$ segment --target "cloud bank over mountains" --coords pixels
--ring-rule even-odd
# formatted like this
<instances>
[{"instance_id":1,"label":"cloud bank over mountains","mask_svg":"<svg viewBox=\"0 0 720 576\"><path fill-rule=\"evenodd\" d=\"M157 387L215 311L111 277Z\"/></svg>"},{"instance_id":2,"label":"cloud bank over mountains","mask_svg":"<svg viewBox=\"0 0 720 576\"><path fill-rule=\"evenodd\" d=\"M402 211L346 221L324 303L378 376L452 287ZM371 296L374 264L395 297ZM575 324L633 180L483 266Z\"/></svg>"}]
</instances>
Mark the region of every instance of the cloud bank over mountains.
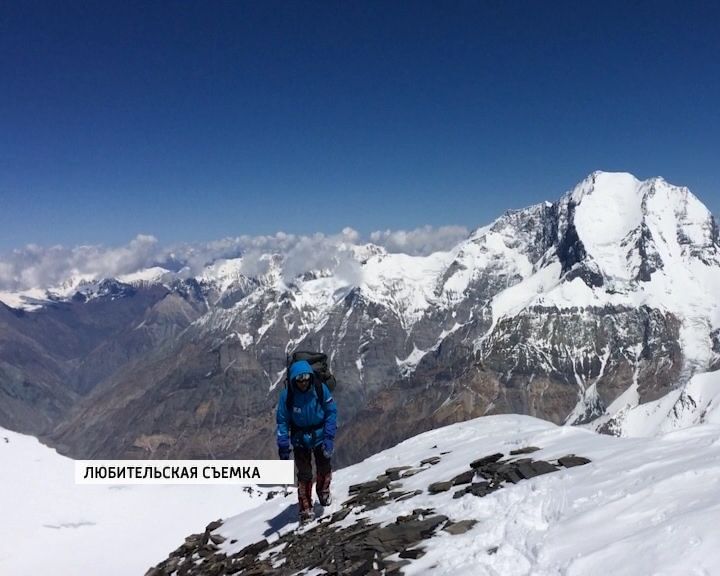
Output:
<instances>
[{"instance_id":1,"label":"cloud bank over mountains","mask_svg":"<svg viewBox=\"0 0 720 576\"><path fill-rule=\"evenodd\" d=\"M352 277L357 264L352 256L351 247L369 242L384 248L389 252L422 255L449 249L468 236L469 230L463 226L424 227L411 230L394 230L374 231L366 238L353 228L345 228L337 234L298 235L281 232L271 235L229 237L209 242L164 245L153 235L140 234L123 246L84 245L76 247L27 245L0 256L0 290L15 291L56 286L73 277L115 277L155 266L167 268L182 278L197 275L207 265L218 260L243 257L242 271L250 277L266 271L269 264L266 254L280 254L284 259L283 274L288 280L310 269L328 268L347 277Z\"/></svg>"},{"instance_id":2,"label":"cloud bank over mountains","mask_svg":"<svg viewBox=\"0 0 720 576\"><path fill-rule=\"evenodd\" d=\"M461 226L445 226L436 228L429 225L409 231L402 230L396 231L387 230L370 233L370 242L382 246L390 252L406 253L412 255L427 255L435 252L449 249L468 236L470 230Z\"/></svg>"}]
</instances>

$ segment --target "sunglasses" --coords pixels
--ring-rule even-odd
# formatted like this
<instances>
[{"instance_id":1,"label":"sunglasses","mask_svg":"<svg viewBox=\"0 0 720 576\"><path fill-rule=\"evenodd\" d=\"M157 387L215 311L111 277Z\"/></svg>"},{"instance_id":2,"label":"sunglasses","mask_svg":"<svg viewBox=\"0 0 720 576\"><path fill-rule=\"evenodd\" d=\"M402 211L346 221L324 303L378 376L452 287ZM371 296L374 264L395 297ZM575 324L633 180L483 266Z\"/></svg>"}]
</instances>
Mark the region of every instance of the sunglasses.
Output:
<instances>
[{"instance_id":1,"label":"sunglasses","mask_svg":"<svg viewBox=\"0 0 720 576\"><path fill-rule=\"evenodd\" d=\"M296 379L296 381L300 383L304 383L309 382L311 378L311 374L300 374Z\"/></svg>"}]
</instances>

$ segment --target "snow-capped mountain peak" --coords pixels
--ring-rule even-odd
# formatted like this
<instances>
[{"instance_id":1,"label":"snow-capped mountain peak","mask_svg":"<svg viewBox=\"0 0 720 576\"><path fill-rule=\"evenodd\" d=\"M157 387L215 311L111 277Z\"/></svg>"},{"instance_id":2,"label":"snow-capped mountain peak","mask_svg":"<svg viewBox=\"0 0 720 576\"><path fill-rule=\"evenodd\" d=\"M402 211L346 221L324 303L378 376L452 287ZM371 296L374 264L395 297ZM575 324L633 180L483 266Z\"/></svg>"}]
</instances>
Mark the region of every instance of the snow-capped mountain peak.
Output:
<instances>
[{"instance_id":1,"label":"snow-capped mountain peak","mask_svg":"<svg viewBox=\"0 0 720 576\"><path fill-rule=\"evenodd\" d=\"M659 177L640 182L632 174L596 172L583 181L560 201L560 209L566 219L565 233L576 233L580 244L576 249L585 252L587 258L604 277L626 281L638 280L647 281L652 273L674 259L711 258L713 264L717 264L717 228L711 213L687 188L674 186ZM708 249L712 254L703 254Z\"/></svg>"},{"instance_id":2,"label":"snow-capped mountain peak","mask_svg":"<svg viewBox=\"0 0 720 576\"><path fill-rule=\"evenodd\" d=\"M280 252L249 252L213 262L196 271L189 265L175 276L154 268L121 278L131 284L104 283L96 278L78 290L83 296L121 300L159 278L147 301L169 298L133 324L148 329L148 320L180 318L179 326L152 329L151 335L180 334L198 344L196 362L204 363L203 345L225 348L217 366L201 373L240 379L259 373L270 390L282 380L284 352L301 345L327 350L341 378L362 388L354 398L370 398L376 389L411 382L420 389L445 390L433 397L435 415L457 404L459 413L530 412L561 422L583 423L603 415L609 430L619 431L628 408L654 401L684 387L693 375L720 366L720 302L715 292L720 282L718 231L712 215L692 193L658 178L642 181L627 173L594 172L558 200L507 212L488 226L478 228L452 248L426 255L401 254L345 235L330 245L310 239ZM236 374L225 369L246 366ZM24 302L41 306L38 298Z\"/></svg>"}]
</instances>

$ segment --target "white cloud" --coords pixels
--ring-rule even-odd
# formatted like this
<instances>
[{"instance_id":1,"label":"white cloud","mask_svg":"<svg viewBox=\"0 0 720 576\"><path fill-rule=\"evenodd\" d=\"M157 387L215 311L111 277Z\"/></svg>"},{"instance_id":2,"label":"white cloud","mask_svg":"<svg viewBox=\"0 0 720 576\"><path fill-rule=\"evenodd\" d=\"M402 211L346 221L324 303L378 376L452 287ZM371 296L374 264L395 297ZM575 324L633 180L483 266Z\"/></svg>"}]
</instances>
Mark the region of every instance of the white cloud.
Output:
<instances>
[{"instance_id":1,"label":"white cloud","mask_svg":"<svg viewBox=\"0 0 720 576\"><path fill-rule=\"evenodd\" d=\"M299 275L309 270L323 270L328 269L334 273L342 272L348 281L354 267L359 268L359 264L354 261L352 253L349 248L358 238L357 232L347 228L338 236L326 236L321 234L299 237L284 254L283 276L286 282L290 282Z\"/></svg>"},{"instance_id":2,"label":"white cloud","mask_svg":"<svg viewBox=\"0 0 720 576\"><path fill-rule=\"evenodd\" d=\"M79 246L72 248L66 248L62 246L43 247L33 244L14 250L8 255L0 260L0 288L10 290L20 290L35 287L47 287L59 284L74 276L109 277L133 272L152 265L159 252L157 239L148 235L139 235L125 246L110 248L99 246Z\"/></svg>"},{"instance_id":3,"label":"white cloud","mask_svg":"<svg viewBox=\"0 0 720 576\"><path fill-rule=\"evenodd\" d=\"M437 228L430 226L426 226L407 231L403 230L393 231L389 230L372 232L370 236L371 241L386 248L390 252L396 252L414 255L427 255L434 252L448 250L464 239L469 235L469 230L461 226L445 226Z\"/></svg>"},{"instance_id":4,"label":"white cloud","mask_svg":"<svg viewBox=\"0 0 720 576\"><path fill-rule=\"evenodd\" d=\"M256 276L267 272L269 261L263 255L278 254L283 258L283 278L289 283L308 270L327 269L351 283L357 283L361 277L359 265L353 257L351 247L367 241L359 232L351 228L344 228L340 233L332 235L318 233L310 235L298 235L281 232L269 235L231 237L205 243L183 244L163 248L153 235L139 235L124 246L110 247L95 245L68 248L61 246L44 247L31 244L0 257L0 290L15 291L56 286L72 277L85 276L98 279L133 273L148 267L159 265L175 271L178 277L196 276L207 265L220 259L243 257L242 271L249 276ZM447 250L468 235L468 229L458 226L448 226L437 228L427 226L408 231L377 231L370 234L369 241L379 245L391 252L400 252L416 255L425 255L440 250Z\"/></svg>"}]
</instances>

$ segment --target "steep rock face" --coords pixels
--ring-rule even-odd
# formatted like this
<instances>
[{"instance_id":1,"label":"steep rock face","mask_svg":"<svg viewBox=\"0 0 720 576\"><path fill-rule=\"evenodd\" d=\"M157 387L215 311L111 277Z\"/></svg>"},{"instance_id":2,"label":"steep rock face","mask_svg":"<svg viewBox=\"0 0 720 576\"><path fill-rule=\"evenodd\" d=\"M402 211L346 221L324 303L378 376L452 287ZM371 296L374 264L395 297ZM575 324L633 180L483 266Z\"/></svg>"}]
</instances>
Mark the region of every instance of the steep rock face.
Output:
<instances>
[{"instance_id":1,"label":"steep rock face","mask_svg":"<svg viewBox=\"0 0 720 576\"><path fill-rule=\"evenodd\" d=\"M336 395L342 412L337 461L346 464L421 431L484 414L520 412L562 423L587 424L624 434L623 416L631 407L662 400L682 389L693 375L719 366L720 303L713 287L720 285L720 250L717 225L707 209L688 191L657 179L641 182L630 175L597 172L558 200L507 213L448 251L423 257L389 253L375 245L352 246L353 274L345 275L338 270L311 270L289 278L281 255L266 255L259 276L244 276L241 258L214 263L195 279L126 287L110 283L93 290L68 309L73 329L63 346L73 350L74 364L48 368L47 384L57 369L70 378L72 395L56 410L63 420L49 439L69 454L86 457L244 457L273 455L274 407L284 378L286 352L300 347L326 351L340 383ZM101 343L85 349L77 339L93 340L82 329L99 313L104 314ZM13 322L55 317L41 309Z\"/></svg>"},{"instance_id":2,"label":"steep rock face","mask_svg":"<svg viewBox=\"0 0 720 576\"><path fill-rule=\"evenodd\" d=\"M680 324L676 317L645 306L636 309L605 306L601 308L567 309L532 307L513 317L504 319L485 341L483 355L486 366L501 374L501 382L514 393L515 401L510 403L508 411L533 415L540 412L556 422L584 423L602 414L627 387L629 382L637 387L640 403L654 400L670 391L680 375L683 357L678 341ZM562 384L546 399L548 380Z\"/></svg>"}]
</instances>

